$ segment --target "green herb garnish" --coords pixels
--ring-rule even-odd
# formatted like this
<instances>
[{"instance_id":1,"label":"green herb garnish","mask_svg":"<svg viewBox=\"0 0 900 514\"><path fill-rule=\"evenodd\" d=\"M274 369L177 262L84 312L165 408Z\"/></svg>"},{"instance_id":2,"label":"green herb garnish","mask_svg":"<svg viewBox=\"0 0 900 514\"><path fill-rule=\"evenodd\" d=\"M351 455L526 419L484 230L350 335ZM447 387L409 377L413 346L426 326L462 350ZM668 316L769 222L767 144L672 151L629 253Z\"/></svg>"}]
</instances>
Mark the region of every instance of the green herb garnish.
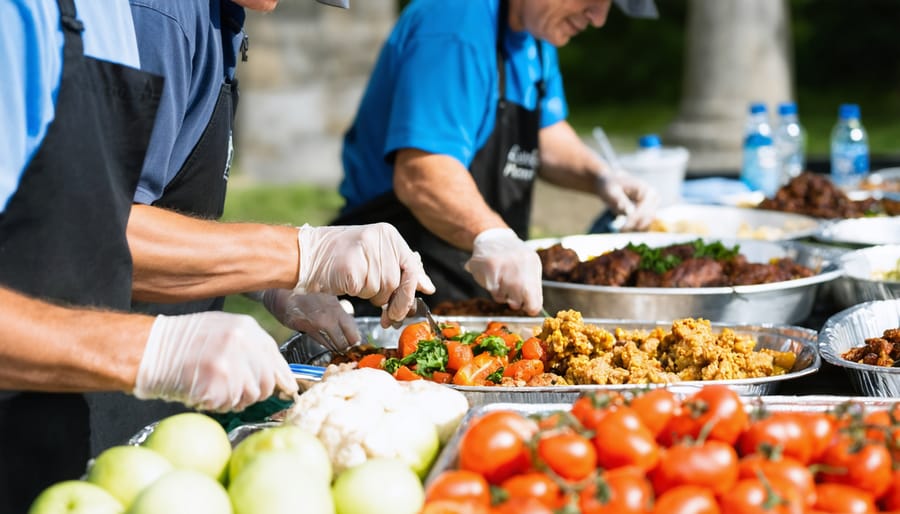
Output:
<instances>
[{"instance_id":1,"label":"green herb garnish","mask_svg":"<svg viewBox=\"0 0 900 514\"><path fill-rule=\"evenodd\" d=\"M400 364L405 365L416 364L415 372L420 375L430 378L434 371L446 371L446 367L449 357L446 346L439 340L425 340L419 341L416 351L406 356L399 360Z\"/></svg>"},{"instance_id":2,"label":"green herb garnish","mask_svg":"<svg viewBox=\"0 0 900 514\"><path fill-rule=\"evenodd\" d=\"M508 355L509 349L503 337L491 335L486 337L473 347L473 354L478 355L478 354L487 352L494 356L503 356Z\"/></svg>"},{"instance_id":3,"label":"green herb garnish","mask_svg":"<svg viewBox=\"0 0 900 514\"><path fill-rule=\"evenodd\" d=\"M394 358L388 358L383 362L382 367L384 370L391 374L393 374L398 370L401 365L400 359Z\"/></svg>"},{"instance_id":4,"label":"green herb garnish","mask_svg":"<svg viewBox=\"0 0 900 514\"><path fill-rule=\"evenodd\" d=\"M738 245L728 248L719 241L707 244L702 239L698 239L692 242L694 249L694 258L710 257L715 260L726 260L731 259L738 255L740 246Z\"/></svg>"},{"instance_id":5,"label":"green herb garnish","mask_svg":"<svg viewBox=\"0 0 900 514\"><path fill-rule=\"evenodd\" d=\"M498 385L502 380L504 370L503 366L494 372L488 375L486 379Z\"/></svg>"},{"instance_id":6,"label":"green herb garnish","mask_svg":"<svg viewBox=\"0 0 900 514\"><path fill-rule=\"evenodd\" d=\"M640 258L638 268L644 270L649 270L661 274L679 265L682 261L680 258L673 254L664 255L661 248L650 248L647 244L643 243L636 245L629 243L625 248L638 254Z\"/></svg>"},{"instance_id":7,"label":"green herb garnish","mask_svg":"<svg viewBox=\"0 0 900 514\"><path fill-rule=\"evenodd\" d=\"M476 332L464 332L449 339L462 342L463 344L470 345L476 340L480 333Z\"/></svg>"}]
</instances>

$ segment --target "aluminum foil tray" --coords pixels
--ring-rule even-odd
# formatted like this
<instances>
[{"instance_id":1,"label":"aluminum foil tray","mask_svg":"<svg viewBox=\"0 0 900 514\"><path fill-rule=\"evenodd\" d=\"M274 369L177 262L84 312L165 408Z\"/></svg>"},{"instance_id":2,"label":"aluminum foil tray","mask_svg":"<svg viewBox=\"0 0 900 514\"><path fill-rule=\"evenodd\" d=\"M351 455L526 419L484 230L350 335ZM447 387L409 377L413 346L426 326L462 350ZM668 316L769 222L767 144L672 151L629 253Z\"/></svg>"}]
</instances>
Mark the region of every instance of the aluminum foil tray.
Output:
<instances>
[{"instance_id":1,"label":"aluminum foil tray","mask_svg":"<svg viewBox=\"0 0 900 514\"><path fill-rule=\"evenodd\" d=\"M499 411L512 411L527 415L538 415L570 410L572 402L562 403L528 404L512 403L496 403L471 408L462 420L456 431L443 448L426 478L426 487L443 471L457 468L460 443L465 433L474 420L490 412ZM753 399L745 399L745 407L749 410L762 405L770 412L823 412L845 404L851 403L862 406L865 410L888 410L900 403L900 399L892 399L838 396L766 396ZM677 386L671 387L679 397L684 397L697 388L688 388L682 389Z\"/></svg>"},{"instance_id":2,"label":"aluminum foil tray","mask_svg":"<svg viewBox=\"0 0 900 514\"><path fill-rule=\"evenodd\" d=\"M738 380L698 381L678 382L677 387L714 383L727 384L742 395L756 396L773 394L782 382L815 373L820 367L820 360L816 347L816 331L788 325L760 325L712 323L712 327L717 332L724 328L730 328L739 334L751 335L757 342L757 348L768 348L780 351L792 351L798 356L793 370L783 375ZM500 402L509 402L527 404L566 402L575 401L584 391L603 390L625 390L647 388L646 384L625 384L619 385L528 386L520 387L478 386L450 386L464 393L472 406ZM482 331L489 321L503 321L514 331L526 337L538 332L545 318L497 317L436 317L438 321L458 321L463 330ZM282 353L290 363L298 356L314 356L315 360L302 363L324 365L330 361L331 355L310 337L298 334L282 345ZM381 329L379 318L357 318L357 322L365 340L373 345L386 348L396 348L402 329ZM585 323L589 323L611 331L615 328L652 330L657 327L671 328L671 322L648 322L585 318ZM416 318L410 318L407 323L421 321Z\"/></svg>"},{"instance_id":3,"label":"aluminum foil tray","mask_svg":"<svg viewBox=\"0 0 900 514\"><path fill-rule=\"evenodd\" d=\"M900 397L900 368L895 368L854 363L841 358L841 354L853 347L863 345L866 338L880 337L887 328L900 328L900 300L884 300L862 303L844 310L834 315L827 320L818 336L818 344L821 355L827 362L843 369L849 376L853 386L859 394L868 396L893 398Z\"/></svg>"},{"instance_id":4,"label":"aluminum foil tray","mask_svg":"<svg viewBox=\"0 0 900 514\"><path fill-rule=\"evenodd\" d=\"M845 274L831 284L834 297L841 307L849 307L864 302L900 298L900 281L887 281L876 278L876 272L883 273L887 271L896 269L900 260L900 245L883 245L850 251L842 256L839 261Z\"/></svg>"},{"instance_id":5,"label":"aluminum foil tray","mask_svg":"<svg viewBox=\"0 0 900 514\"><path fill-rule=\"evenodd\" d=\"M814 246L791 241L777 242L715 238L684 234L642 233L621 233L572 236L556 239L530 240L529 245L535 249L548 247L558 242L576 252L581 260L623 247L630 243L659 247L694 240L699 237L709 242L719 241L728 246L739 244L741 253L751 262L766 262L774 258L791 257L800 264L819 271L815 276L799 279L765 284L729 287L668 288L599 286L543 280L544 307L551 312L569 308L579 310L586 317L648 320L669 320L692 317L728 323L763 323L786 324L798 323L809 316L815 303L819 288L840 276L842 272L838 263L830 259L830 253Z\"/></svg>"},{"instance_id":6,"label":"aluminum foil tray","mask_svg":"<svg viewBox=\"0 0 900 514\"><path fill-rule=\"evenodd\" d=\"M658 210L651 228L659 232L701 234L707 237L759 239L772 241L796 239L812 236L819 230L820 220L804 215L744 207L711 205L679 204Z\"/></svg>"}]
</instances>

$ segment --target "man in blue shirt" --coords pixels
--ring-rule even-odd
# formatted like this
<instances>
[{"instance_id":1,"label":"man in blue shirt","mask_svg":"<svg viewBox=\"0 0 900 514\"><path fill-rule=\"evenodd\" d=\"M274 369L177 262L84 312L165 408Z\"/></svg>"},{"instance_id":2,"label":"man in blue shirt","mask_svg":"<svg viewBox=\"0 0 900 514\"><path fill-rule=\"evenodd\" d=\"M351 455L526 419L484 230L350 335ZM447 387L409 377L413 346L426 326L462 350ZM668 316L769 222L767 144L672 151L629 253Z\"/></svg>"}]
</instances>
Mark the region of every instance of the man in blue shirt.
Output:
<instances>
[{"instance_id":1,"label":"man in blue shirt","mask_svg":"<svg viewBox=\"0 0 900 514\"><path fill-rule=\"evenodd\" d=\"M610 169L580 140L566 120L567 108L555 49L589 26L600 27L605 23L611 0L415 0L404 10L381 52L353 123L345 136L342 156L345 174L339 189L347 202L336 224L388 221L395 224L412 247L421 253L426 269L438 288L434 300L461 300L490 293L495 300L537 315L542 305L540 259L526 244L533 182L537 176L560 186L596 194L615 212L629 215L625 230L648 225L655 207L655 195L644 183ZM627 13L656 15L652 0L618 1Z\"/></svg>"}]
</instances>

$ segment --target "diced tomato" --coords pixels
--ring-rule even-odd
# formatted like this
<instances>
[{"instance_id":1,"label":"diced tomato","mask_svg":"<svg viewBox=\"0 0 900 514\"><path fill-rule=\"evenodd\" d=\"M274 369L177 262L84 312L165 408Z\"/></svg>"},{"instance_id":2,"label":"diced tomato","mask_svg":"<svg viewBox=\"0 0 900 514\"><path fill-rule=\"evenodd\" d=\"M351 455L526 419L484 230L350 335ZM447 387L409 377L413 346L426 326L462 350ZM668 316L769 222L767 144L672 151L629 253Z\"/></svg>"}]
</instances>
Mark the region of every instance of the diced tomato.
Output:
<instances>
[{"instance_id":1,"label":"diced tomato","mask_svg":"<svg viewBox=\"0 0 900 514\"><path fill-rule=\"evenodd\" d=\"M454 321L449 322L443 322L439 323L441 330L443 338L448 339L458 336L461 332L461 328L459 323Z\"/></svg>"},{"instance_id":2,"label":"diced tomato","mask_svg":"<svg viewBox=\"0 0 900 514\"><path fill-rule=\"evenodd\" d=\"M457 371L453 378L453 383L456 385L470 386L477 385L485 385L488 376L497 371L503 366L504 361L485 352L474 357L469 363L465 365Z\"/></svg>"},{"instance_id":3,"label":"diced tomato","mask_svg":"<svg viewBox=\"0 0 900 514\"><path fill-rule=\"evenodd\" d=\"M437 383L445 384L449 384L452 380L452 376L450 373L438 371L433 372L431 380Z\"/></svg>"},{"instance_id":4,"label":"diced tomato","mask_svg":"<svg viewBox=\"0 0 900 514\"><path fill-rule=\"evenodd\" d=\"M423 321L406 326L401 333L398 344L398 347L400 351L401 357L405 357L410 354L415 352L418 346L419 341L426 340L430 340L436 337L431 330L427 321Z\"/></svg>"},{"instance_id":5,"label":"diced tomato","mask_svg":"<svg viewBox=\"0 0 900 514\"><path fill-rule=\"evenodd\" d=\"M408 367L404 365L401 365L394 374L394 376L397 380L404 381L422 380L424 378L417 374Z\"/></svg>"},{"instance_id":6,"label":"diced tomato","mask_svg":"<svg viewBox=\"0 0 900 514\"><path fill-rule=\"evenodd\" d=\"M521 353L522 359L536 359L542 361L546 361L546 353L542 344L542 341L536 337L530 337L523 342Z\"/></svg>"},{"instance_id":7,"label":"diced tomato","mask_svg":"<svg viewBox=\"0 0 900 514\"><path fill-rule=\"evenodd\" d=\"M447 368L454 371L459 369L471 362L474 356L472 349L470 346L458 341L448 340L446 343L448 354L448 359Z\"/></svg>"},{"instance_id":8,"label":"diced tomato","mask_svg":"<svg viewBox=\"0 0 900 514\"><path fill-rule=\"evenodd\" d=\"M542 361L535 359L525 359L513 362L506 366L504 370L503 376L527 382L536 376L542 374L544 371L544 366Z\"/></svg>"},{"instance_id":9,"label":"diced tomato","mask_svg":"<svg viewBox=\"0 0 900 514\"><path fill-rule=\"evenodd\" d=\"M383 364L386 359L385 355L381 354L370 354L365 356L359 361L358 366L360 368L372 368L381 369L383 368Z\"/></svg>"}]
</instances>

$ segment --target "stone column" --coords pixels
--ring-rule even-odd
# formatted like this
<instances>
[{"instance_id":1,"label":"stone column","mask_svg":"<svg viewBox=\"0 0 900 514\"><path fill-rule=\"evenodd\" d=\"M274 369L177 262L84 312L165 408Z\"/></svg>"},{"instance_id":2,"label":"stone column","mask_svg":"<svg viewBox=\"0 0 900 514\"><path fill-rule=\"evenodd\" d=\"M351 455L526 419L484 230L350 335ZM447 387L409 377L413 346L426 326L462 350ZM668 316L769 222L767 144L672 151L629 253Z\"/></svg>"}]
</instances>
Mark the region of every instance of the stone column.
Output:
<instances>
[{"instance_id":1,"label":"stone column","mask_svg":"<svg viewBox=\"0 0 900 514\"><path fill-rule=\"evenodd\" d=\"M311 0L281 1L273 12L264 14L248 11L246 30L250 37L249 61L238 64L238 73L242 91L236 125L236 157L241 171L255 179L278 183L301 181L330 186L336 185L341 178L340 149L342 135L351 122L379 50L396 19L396 0L353 0L351 9L344 10L322 5Z\"/></svg>"},{"instance_id":2,"label":"stone column","mask_svg":"<svg viewBox=\"0 0 900 514\"><path fill-rule=\"evenodd\" d=\"M692 176L710 174L737 174L740 168L743 128L749 101L765 101L772 114L778 102L792 99L790 20L786 0L689 0L683 94L678 116L665 133L666 143L684 146L692 152L688 171Z\"/></svg>"}]
</instances>

